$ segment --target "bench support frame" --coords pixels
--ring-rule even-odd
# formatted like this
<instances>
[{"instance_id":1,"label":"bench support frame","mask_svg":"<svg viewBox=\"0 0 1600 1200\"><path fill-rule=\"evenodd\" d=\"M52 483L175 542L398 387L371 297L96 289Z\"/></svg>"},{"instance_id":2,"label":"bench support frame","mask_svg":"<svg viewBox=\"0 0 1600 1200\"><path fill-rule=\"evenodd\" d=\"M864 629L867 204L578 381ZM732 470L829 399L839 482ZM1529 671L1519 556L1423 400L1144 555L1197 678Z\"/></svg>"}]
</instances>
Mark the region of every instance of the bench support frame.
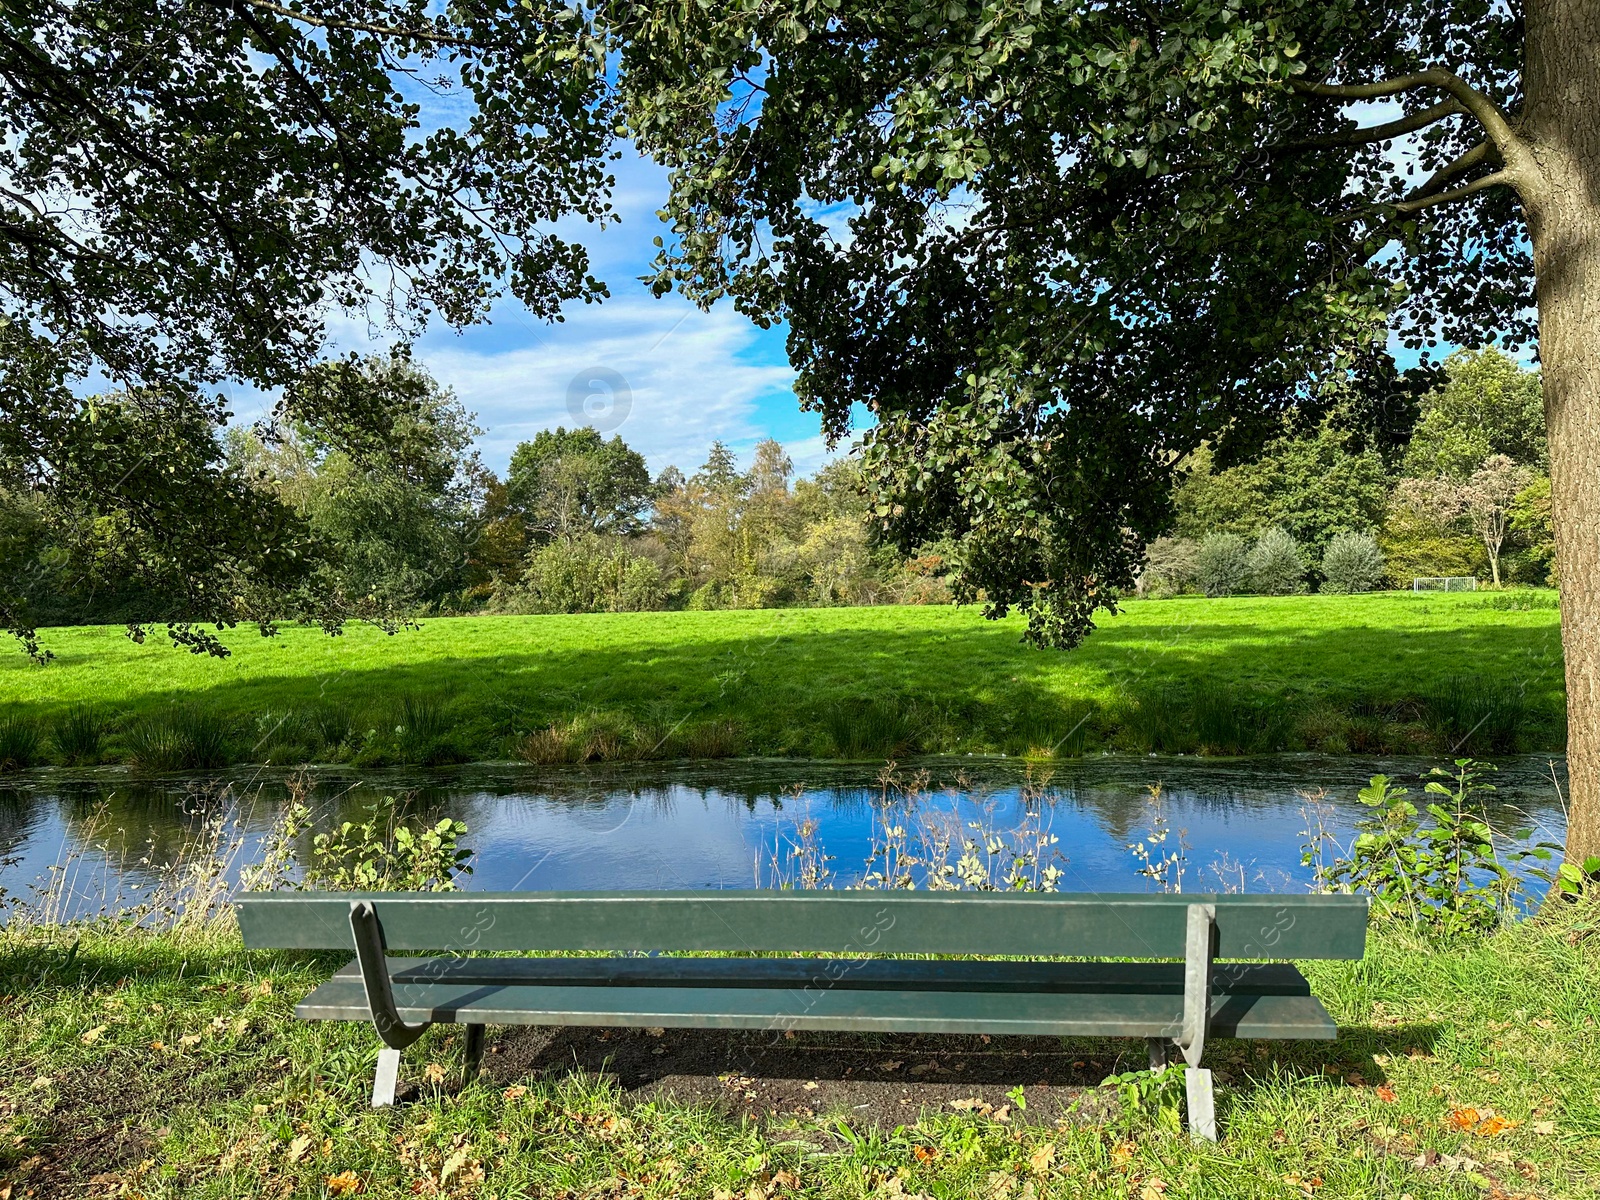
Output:
<instances>
[{"instance_id":1,"label":"bench support frame","mask_svg":"<svg viewBox=\"0 0 1600 1200\"><path fill-rule=\"evenodd\" d=\"M372 1023L384 1045L379 1055L371 1104L375 1109L394 1105L401 1051L419 1039L431 1025L427 1022L412 1026L402 1021L395 1004L386 956L386 947L382 926L370 901L353 901L350 905L350 923Z\"/></svg>"},{"instance_id":2,"label":"bench support frame","mask_svg":"<svg viewBox=\"0 0 1600 1200\"><path fill-rule=\"evenodd\" d=\"M1150 1071L1158 1075L1166 1070L1175 1049L1181 1053L1187 1065L1185 1081L1190 1133L1196 1139L1217 1142L1212 1072L1200 1066L1208 1034L1211 1002L1211 976L1214 957L1215 905L1195 904L1187 908L1184 1009L1181 1033L1177 1039L1149 1038L1148 1045Z\"/></svg>"}]
</instances>

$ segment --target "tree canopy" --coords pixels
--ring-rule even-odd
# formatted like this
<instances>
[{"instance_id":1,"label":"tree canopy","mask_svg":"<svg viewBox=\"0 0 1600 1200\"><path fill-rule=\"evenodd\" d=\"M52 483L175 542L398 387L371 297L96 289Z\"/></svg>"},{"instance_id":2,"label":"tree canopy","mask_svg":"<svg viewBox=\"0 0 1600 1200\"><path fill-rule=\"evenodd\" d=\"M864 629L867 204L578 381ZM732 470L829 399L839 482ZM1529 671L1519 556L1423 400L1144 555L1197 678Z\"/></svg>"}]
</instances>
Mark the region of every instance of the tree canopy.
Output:
<instances>
[{"instance_id":1,"label":"tree canopy","mask_svg":"<svg viewBox=\"0 0 1600 1200\"><path fill-rule=\"evenodd\" d=\"M1528 336L1532 273L1512 196L1480 183L1493 156L1476 114L1516 100L1520 14L1481 4L1196 2L1165 5L893 0L867 6L797 0L706 7L617 2L629 127L676 172L655 286L708 302L725 296L760 322L786 321L799 393L837 437L857 400L873 411L867 454L882 517L903 542L956 533L964 593L1026 608L1036 639L1070 644L1128 580L1143 544L1169 521L1173 465L1207 442L1226 466L1279 434L1286 413L1312 427L1334 411L1384 437L1403 425L1432 371L1398 372L1385 344L1391 327L1410 345ZM1398 99L1404 116L1364 128L1345 114L1344 80L1385 80L1370 96ZM1473 190L1472 204L1441 204L1460 184ZM1400 161L1389 147L1414 133L1414 152ZM1439 61L1460 62L1463 74L1427 73Z\"/></svg>"},{"instance_id":2,"label":"tree canopy","mask_svg":"<svg viewBox=\"0 0 1600 1200\"><path fill-rule=\"evenodd\" d=\"M563 302L603 296L581 245L550 230L559 217L608 218L606 160L612 129L600 41L578 12L555 0L436 7L425 0L261 0L171 5L152 0L44 1L0 11L0 453L29 484L104 516L122 512L155 548L125 563L154 587L179 588L191 616L228 622L265 615L241 597L247 583L278 591L300 567L291 515L229 475L216 441L229 404L212 386L229 379L269 388L296 382L322 353L330 311L353 310L406 336L432 314L457 327L478 319L506 287L537 316L556 317ZM417 97L426 91L451 98L450 122L425 128ZM86 402L79 384L94 374L110 381L118 402ZM27 618L15 591L0 597L0 619L26 633Z\"/></svg>"},{"instance_id":3,"label":"tree canopy","mask_svg":"<svg viewBox=\"0 0 1600 1200\"><path fill-rule=\"evenodd\" d=\"M645 459L615 434L608 442L592 426L569 430L559 427L555 431L544 430L514 449L507 478L509 504L523 516L531 533L539 539L568 538L581 534L631 534L637 532L655 492Z\"/></svg>"}]
</instances>

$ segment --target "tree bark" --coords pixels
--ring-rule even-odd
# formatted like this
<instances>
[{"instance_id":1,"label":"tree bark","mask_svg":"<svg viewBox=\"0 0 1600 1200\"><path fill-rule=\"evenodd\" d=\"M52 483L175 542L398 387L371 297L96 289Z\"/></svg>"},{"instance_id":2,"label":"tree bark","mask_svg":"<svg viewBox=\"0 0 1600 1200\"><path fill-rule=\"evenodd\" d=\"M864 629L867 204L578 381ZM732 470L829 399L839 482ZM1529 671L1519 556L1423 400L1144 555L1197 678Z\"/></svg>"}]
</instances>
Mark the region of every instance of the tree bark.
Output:
<instances>
[{"instance_id":1,"label":"tree bark","mask_svg":"<svg viewBox=\"0 0 1600 1200\"><path fill-rule=\"evenodd\" d=\"M1550 453L1555 541L1561 588L1561 617L1568 713L1569 814L1567 859L1575 863L1600 852L1600 3L1595 0L1527 0L1525 104L1517 132L1537 167L1537 178L1519 188L1526 209L1534 259L1546 417Z\"/></svg>"}]
</instances>

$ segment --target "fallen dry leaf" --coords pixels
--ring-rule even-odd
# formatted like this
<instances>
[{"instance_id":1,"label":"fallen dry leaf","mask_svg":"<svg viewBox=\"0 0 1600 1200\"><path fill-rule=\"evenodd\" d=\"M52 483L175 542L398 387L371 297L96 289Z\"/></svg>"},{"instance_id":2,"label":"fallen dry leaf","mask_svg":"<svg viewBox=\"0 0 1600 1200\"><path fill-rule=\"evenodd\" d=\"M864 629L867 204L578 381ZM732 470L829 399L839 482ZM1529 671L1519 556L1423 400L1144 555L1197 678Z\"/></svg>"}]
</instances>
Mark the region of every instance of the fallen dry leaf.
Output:
<instances>
[{"instance_id":1,"label":"fallen dry leaf","mask_svg":"<svg viewBox=\"0 0 1600 1200\"><path fill-rule=\"evenodd\" d=\"M925 1163L930 1162L939 1157L940 1152L936 1149L921 1145L913 1146L913 1153L915 1158L920 1162Z\"/></svg>"},{"instance_id":2,"label":"fallen dry leaf","mask_svg":"<svg viewBox=\"0 0 1600 1200\"><path fill-rule=\"evenodd\" d=\"M80 1041L84 1044L92 1044L100 1040L107 1028L104 1024L90 1029L84 1032L80 1037Z\"/></svg>"},{"instance_id":3,"label":"fallen dry leaf","mask_svg":"<svg viewBox=\"0 0 1600 1200\"><path fill-rule=\"evenodd\" d=\"M903 1061L886 1061L878 1064L879 1069L886 1072L892 1072L899 1069L903 1065Z\"/></svg>"},{"instance_id":4,"label":"fallen dry leaf","mask_svg":"<svg viewBox=\"0 0 1600 1200\"><path fill-rule=\"evenodd\" d=\"M1477 1126L1482 1117L1476 1108L1468 1107L1458 1107L1451 1109L1447 1117L1447 1123L1453 1129L1460 1131L1468 1131Z\"/></svg>"},{"instance_id":5,"label":"fallen dry leaf","mask_svg":"<svg viewBox=\"0 0 1600 1200\"><path fill-rule=\"evenodd\" d=\"M955 1100L950 1102L950 1106L959 1111L976 1112L982 1115L988 1115L994 1111L990 1105L978 1098L974 1097Z\"/></svg>"},{"instance_id":6,"label":"fallen dry leaf","mask_svg":"<svg viewBox=\"0 0 1600 1200\"><path fill-rule=\"evenodd\" d=\"M1168 1185L1158 1176L1150 1176L1143 1184L1139 1193L1140 1200L1160 1200L1167 1189Z\"/></svg>"},{"instance_id":7,"label":"fallen dry leaf","mask_svg":"<svg viewBox=\"0 0 1600 1200\"><path fill-rule=\"evenodd\" d=\"M514 1085L504 1089L502 1094L505 1101L510 1102L516 1101L526 1095L528 1091L527 1087L520 1085Z\"/></svg>"},{"instance_id":8,"label":"fallen dry leaf","mask_svg":"<svg viewBox=\"0 0 1600 1200\"><path fill-rule=\"evenodd\" d=\"M1555 1130L1555 1123L1552 1121L1540 1121L1532 1123L1531 1130L1534 1134L1541 1136L1549 1136L1554 1134Z\"/></svg>"},{"instance_id":9,"label":"fallen dry leaf","mask_svg":"<svg viewBox=\"0 0 1600 1200\"><path fill-rule=\"evenodd\" d=\"M438 1063L429 1063L422 1074L427 1082L438 1084L443 1082L447 1075L446 1067Z\"/></svg>"},{"instance_id":10,"label":"fallen dry leaf","mask_svg":"<svg viewBox=\"0 0 1600 1200\"><path fill-rule=\"evenodd\" d=\"M810 1091L819 1089L819 1084L814 1081L807 1081L802 1085L805 1090Z\"/></svg>"},{"instance_id":11,"label":"fallen dry leaf","mask_svg":"<svg viewBox=\"0 0 1600 1200\"><path fill-rule=\"evenodd\" d=\"M294 1163L299 1161L309 1151L312 1140L309 1135L302 1135L293 1139L289 1145L287 1155L289 1162Z\"/></svg>"},{"instance_id":12,"label":"fallen dry leaf","mask_svg":"<svg viewBox=\"0 0 1600 1200\"><path fill-rule=\"evenodd\" d=\"M1114 1144L1110 1151L1110 1157L1114 1166L1121 1167L1127 1164L1132 1158L1136 1148L1134 1143L1130 1141L1125 1141Z\"/></svg>"},{"instance_id":13,"label":"fallen dry leaf","mask_svg":"<svg viewBox=\"0 0 1600 1200\"><path fill-rule=\"evenodd\" d=\"M1036 1149L1030 1156L1029 1160L1031 1169L1036 1173L1041 1174L1045 1173L1050 1169L1054 1162L1056 1154L1056 1147L1054 1143L1045 1143Z\"/></svg>"},{"instance_id":14,"label":"fallen dry leaf","mask_svg":"<svg viewBox=\"0 0 1600 1200\"><path fill-rule=\"evenodd\" d=\"M1387 1103L1394 1103L1397 1099L1397 1095L1393 1087L1387 1084L1377 1086L1375 1093L1380 1100Z\"/></svg>"},{"instance_id":15,"label":"fallen dry leaf","mask_svg":"<svg viewBox=\"0 0 1600 1200\"><path fill-rule=\"evenodd\" d=\"M363 1183L361 1178L354 1171L346 1170L336 1174L328 1176L325 1182L326 1190L330 1196L343 1196L359 1193L362 1189Z\"/></svg>"},{"instance_id":16,"label":"fallen dry leaf","mask_svg":"<svg viewBox=\"0 0 1600 1200\"><path fill-rule=\"evenodd\" d=\"M470 1148L462 1145L445 1158L440 1173L440 1182L443 1183L451 1177L462 1171L468 1162L470 1154Z\"/></svg>"},{"instance_id":17,"label":"fallen dry leaf","mask_svg":"<svg viewBox=\"0 0 1600 1200\"><path fill-rule=\"evenodd\" d=\"M1492 1114L1485 1117L1473 1131L1478 1136L1487 1138L1502 1136L1521 1123L1497 1114Z\"/></svg>"},{"instance_id":18,"label":"fallen dry leaf","mask_svg":"<svg viewBox=\"0 0 1600 1200\"><path fill-rule=\"evenodd\" d=\"M201 1040L200 1034L187 1034L181 1036L178 1040L179 1047L186 1047L198 1044Z\"/></svg>"}]
</instances>

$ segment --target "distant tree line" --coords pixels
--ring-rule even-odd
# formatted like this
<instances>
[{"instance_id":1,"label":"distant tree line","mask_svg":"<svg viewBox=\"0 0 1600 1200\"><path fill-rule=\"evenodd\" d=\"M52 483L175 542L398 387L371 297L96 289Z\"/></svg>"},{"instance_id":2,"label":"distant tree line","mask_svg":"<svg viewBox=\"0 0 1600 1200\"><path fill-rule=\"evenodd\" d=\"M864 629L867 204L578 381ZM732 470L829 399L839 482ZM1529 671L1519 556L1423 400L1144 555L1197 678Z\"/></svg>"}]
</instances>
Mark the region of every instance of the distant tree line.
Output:
<instances>
[{"instance_id":1,"label":"distant tree line","mask_svg":"<svg viewBox=\"0 0 1600 1200\"><path fill-rule=\"evenodd\" d=\"M607 439L591 428L545 430L515 449L503 479L485 465L473 445L480 431L457 397L404 354L319 365L296 382L288 419L228 430L211 446L237 493L294 522L287 540L301 561L293 590L241 600L235 610L287 613L331 626L353 617L395 625L417 615L473 612L539 613L949 601L947 551L935 545L907 558L877 536L854 459L841 459L799 480L779 442L762 441L747 472L720 441L692 475L670 466L653 478L643 457L617 436ZM126 622L141 639L147 623L187 621L196 607L187 590L151 571L150 564L182 557L142 532L144 523L122 509L62 502L61 494L0 463L0 573L34 625ZM118 392L97 398L107 429L160 469L164 411ZM261 583L221 571L242 592ZM193 649L221 648L201 637Z\"/></svg>"},{"instance_id":2,"label":"distant tree line","mask_svg":"<svg viewBox=\"0 0 1600 1200\"><path fill-rule=\"evenodd\" d=\"M1366 440L1342 423L1337 410L1313 430L1286 429L1259 457L1243 463L1221 464L1207 447L1190 456L1175 496L1172 532L1150 544L1138 589L1145 595L1363 591L1408 586L1418 576L1478 576L1491 584L1557 585L1540 375L1492 348L1458 352L1447 361L1444 385L1423 397L1410 441L1385 447Z\"/></svg>"},{"instance_id":3,"label":"distant tree line","mask_svg":"<svg viewBox=\"0 0 1600 1200\"><path fill-rule=\"evenodd\" d=\"M800 479L778 441L760 442L746 471L720 441L692 474L671 466L653 476L639 452L590 428L545 430L515 449L503 479L482 462L473 444L480 431L457 397L408 357L392 355L318 365L297 381L285 420L227 431L213 448L182 452L217 454L243 513L287 513L296 526L279 539L301 557L294 592L256 596L261 576L216 570L235 610L285 612L331 625L353 616L395 625L415 615L474 612L539 613L949 602L956 545L935 542L906 555L884 538L853 455ZM1257 459L1229 465L1204 447L1187 460L1169 535L1150 544L1137 591L1144 596L1375 590L1426 575L1476 575L1495 582L1555 584L1549 483L1538 375L1492 349L1453 356L1444 386L1424 398L1409 443L1383 446L1360 440L1333 415L1312 431L1285 430ZM193 610L182 547L152 536L142 515L48 488L0 462L0 571L36 625L127 622L140 637L147 622L184 622ZM163 409L137 394L114 393L96 398L99 424L139 469L158 469L176 439L212 435L164 427ZM172 563L172 586L164 584L160 564Z\"/></svg>"}]
</instances>

